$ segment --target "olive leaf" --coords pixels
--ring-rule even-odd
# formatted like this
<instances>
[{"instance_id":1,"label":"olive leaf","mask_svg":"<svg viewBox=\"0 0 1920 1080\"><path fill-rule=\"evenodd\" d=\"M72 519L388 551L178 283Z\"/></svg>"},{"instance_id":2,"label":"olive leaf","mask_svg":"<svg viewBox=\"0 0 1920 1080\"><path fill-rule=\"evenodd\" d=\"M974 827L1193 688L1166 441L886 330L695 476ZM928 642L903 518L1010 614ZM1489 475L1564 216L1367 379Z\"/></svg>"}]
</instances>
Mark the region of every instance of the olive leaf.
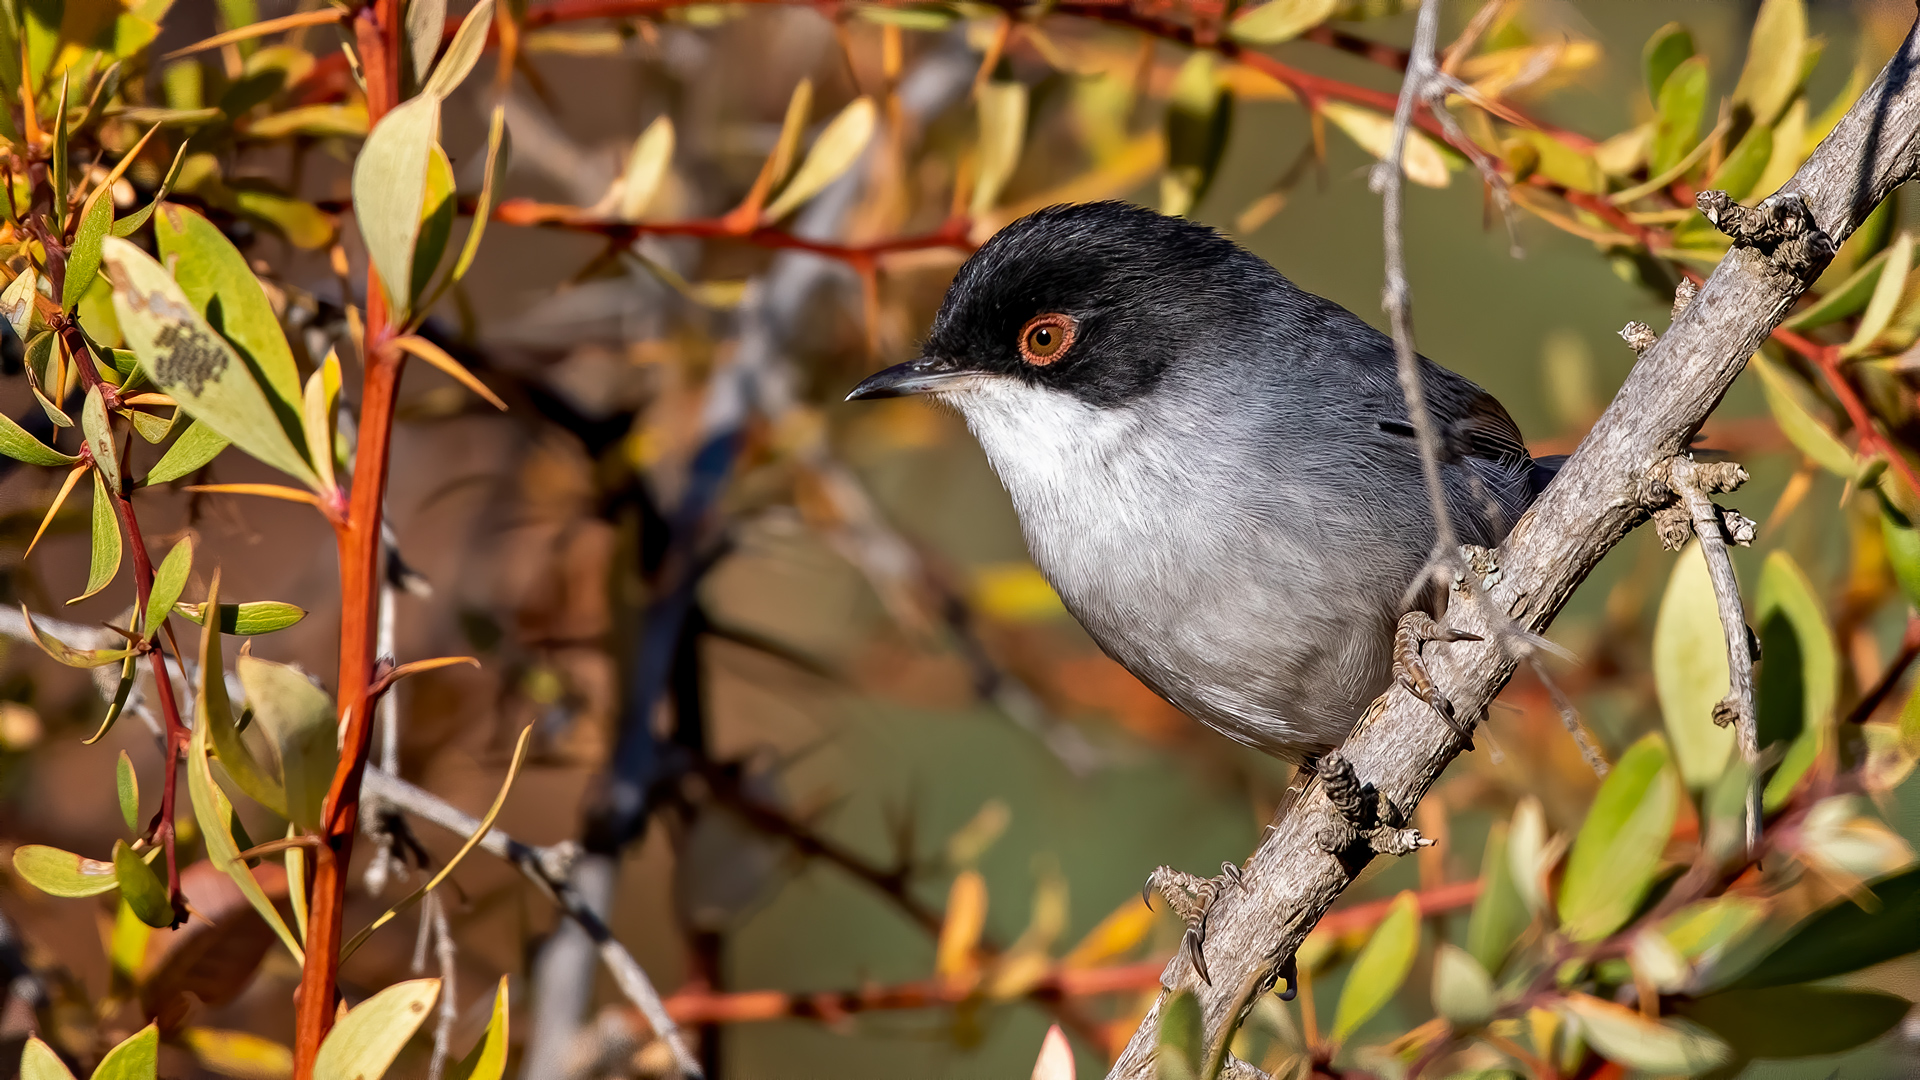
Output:
<instances>
[{"instance_id":1,"label":"olive leaf","mask_svg":"<svg viewBox=\"0 0 1920 1080\"><path fill-rule=\"evenodd\" d=\"M991 80L980 87L978 96L979 154L969 212L976 217L983 217L997 204L1000 194L1018 164L1024 142L1030 95L1025 84L1010 80Z\"/></svg>"},{"instance_id":2,"label":"olive leaf","mask_svg":"<svg viewBox=\"0 0 1920 1080\"><path fill-rule=\"evenodd\" d=\"M385 291L396 322L404 323L410 314L413 259L421 227L429 165L439 135L441 98L423 93L388 112L370 132L355 162L352 185L354 211L367 249Z\"/></svg>"},{"instance_id":3,"label":"olive leaf","mask_svg":"<svg viewBox=\"0 0 1920 1080\"><path fill-rule=\"evenodd\" d=\"M826 125L791 180L764 212L766 220L779 220L812 198L851 167L859 158L871 140L877 123L877 109L872 98L863 96L850 103Z\"/></svg>"},{"instance_id":4,"label":"olive leaf","mask_svg":"<svg viewBox=\"0 0 1920 1080\"><path fill-rule=\"evenodd\" d=\"M333 1027L320 1047L313 1069L314 1080L358 1080L382 1076L428 1014L441 989L440 979L429 978L401 982L385 988L349 1011Z\"/></svg>"}]
</instances>

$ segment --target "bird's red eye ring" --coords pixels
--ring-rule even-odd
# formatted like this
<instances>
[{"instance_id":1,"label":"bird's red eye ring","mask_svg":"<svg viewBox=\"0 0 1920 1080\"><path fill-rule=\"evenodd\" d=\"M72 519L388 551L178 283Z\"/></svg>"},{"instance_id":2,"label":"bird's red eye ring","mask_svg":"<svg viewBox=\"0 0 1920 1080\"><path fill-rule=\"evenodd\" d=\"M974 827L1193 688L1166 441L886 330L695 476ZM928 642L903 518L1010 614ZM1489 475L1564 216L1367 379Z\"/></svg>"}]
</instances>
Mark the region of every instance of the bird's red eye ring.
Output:
<instances>
[{"instance_id":1,"label":"bird's red eye ring","mask_svg":"<svg viewBox=\"0 0 1920 1080\"><path fill-rule=\"evenodd\" d=\"M1058 313L1046 313L1031 318L1021 330L1019 345L1021 357L1027 364L1038 367L1050 364L1062 356L1074 340L1077 324L1071 316Z\"/></svg>"}]
</instances>

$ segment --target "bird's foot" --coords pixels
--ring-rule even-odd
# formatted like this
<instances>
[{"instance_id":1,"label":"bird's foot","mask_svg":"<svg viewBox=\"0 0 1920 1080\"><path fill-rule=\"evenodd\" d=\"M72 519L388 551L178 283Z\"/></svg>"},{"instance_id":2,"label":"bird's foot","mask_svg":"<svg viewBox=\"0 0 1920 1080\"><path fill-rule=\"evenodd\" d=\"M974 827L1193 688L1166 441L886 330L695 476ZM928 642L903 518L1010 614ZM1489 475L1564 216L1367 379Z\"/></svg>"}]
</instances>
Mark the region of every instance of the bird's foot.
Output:
<instances>
[{"instance_id":1,"label":"bird's foot","mask_svg":"<svg viewBox=\"0 0 1920 1080\"><path fill-rule=\"evenodd\" d=\"M1424 644L1430 641L1456 642L1482 640L1479 636L1442 626L1425 612L1416 610L1402 616L1396 628L1393 653L1395 678L1398 683L1435 710L1464 740L1468 748L1472 749L1472 725L1459 719L1450 700L1435 684L1424 662L1421 651Z\"/></svg>"},{"instance_id":2,"label":"bird's foot","mask_svg":"<svg viewBox=\"0 0 1920 1080\"><path fill-rule=\"evenodd\" d=\"M1149 876L1142 890L1142 900L1150 904L1151 893L1157 891L1186 925L1181 944L1181 951L1204 984L1212 985L1203 952L1208 914L1218 894L1228 885L1246 891L1239 866L1223 861L1220 876L1208 879L1166 866L1159 867Z\"/></svg>"},{"instance_id":3,"label":"bird's foot","mask_svg":"<svg viewBox=\"0 0 1920 1080\"><path fill-rule=\"evenodd\" d=\"M1318 839L1322 849L1339 858L1362 842L1374 853L1400 856L1435 843L1407 825L1406 814L1371 783L1361 783L1350 763L1336 751L1322 758L1320 775L1329 799L1340 815L1340 820L1324 829Z\"/></svg>"}]
</instances>

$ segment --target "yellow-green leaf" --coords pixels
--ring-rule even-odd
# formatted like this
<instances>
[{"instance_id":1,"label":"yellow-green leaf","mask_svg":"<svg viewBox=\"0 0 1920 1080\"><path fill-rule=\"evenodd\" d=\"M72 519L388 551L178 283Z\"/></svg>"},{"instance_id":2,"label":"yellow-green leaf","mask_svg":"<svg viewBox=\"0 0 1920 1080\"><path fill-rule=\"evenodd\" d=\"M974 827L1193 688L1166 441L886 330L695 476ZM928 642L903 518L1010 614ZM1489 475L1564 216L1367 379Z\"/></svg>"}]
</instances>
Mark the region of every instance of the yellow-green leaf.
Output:
<instances>
[{"instance_id":1,"label":"yellow-green leaf","mask_svg":"<svg viewBox=\"0 0 1920 1080\"><path fill-rule=\"evenodd\" d=\"M20 1063L20 1080L74 1080L73 1075L50 1047L36 1036L30 1035L25 1045Z\"/></svg>"},{"instance_id":2,"label":"yellow-green leaf","mask_svg":"<svg viewBox=\"0 0 1920 1080\"><path fill-rule=\"evenodd\" d=\"M96 475L103 477L108 487L114 491L120 491L120 477L118 455L109 417L99 387L88 388L81 412L81 429L91 454Z\"/></svg>"},{"instance_id":3,"label":"yellow-green leaf","mask_svg":"<svg viewBox=\"0 0 1920 1080\"><path fill-rule=\"evenodd\" d=\"M291 440L275 408L243 359L211 328L165 268L129 241L114 238L106 241L105 271L115 287L114 306L128 341L153 381L188 413L253 456L313 486L318 479ZM288 402L298 403L299 388L295 379Z\"/></svg>"},{"instance_id":4,"label":"yellow-green leaf","mask_svg":"<svg viewBox=\"0 0 1920 1080\"><path fill-rule=\"evenodd\" d=\"M1666 173L1689 153L1698 143L1700 124L1706 110L1708 87L1708 70L1705 58L1696 56L1683 61L1673 69L1660 90L1654 138L1649 157L1649 174L1656 176Z\"/></svg>"},{"instance_id":5,"label":"yellow-green leaf","mask_svg":"<svg viewBox=\"0 0 1920 1080\"><path fill-rule=\"evenodd\" d=\"M508 977L503 975L499 981L490 1021L482 1037L465 1059L450 1068L446 1080L501 1080L506 1068L509 1043Z\"/></svg>"},{"instance_id":6,"label":"yellow-green leaf","mask_svg":"<svg viewBox=\"0 0 1920 1080\"><path fill-rule=\"evenodd\" d=\"M257 726L273 756L267 768L284 794L285 816L310 833L319 830L321 806L338 762L337 719L332 699L296 668L242 654L235 666Z\"/></svg>"},{"instance_id":7,"label":"yellow-green leaf","mask_svg":"<svg viewBox=\"0 0 1920 1080\"><path fill-rule=\"evenodd\" d=\"M1747 60L1733 94L1734 101L1748 106L1756 124L1771 124L1797 91L1803 78L1802 62L1807 46L1807 26L1804 0L1764 0L1755 19L1750 39Z\"/></svg>"},{"instance_id":8,"label":"yellow-green leaf","mask_svg":"<svg viewBox=\"0 0 1920 1080\"><path fill-rule=\"evenodd\" d=\"M222 678L207 677L202 680L196 726L204 725L208 728L210 743L227 773L243 792L281 817L290 818L285 789L268 768L259 763L241 738ZM218 633L207 633L202 636L212 642L202 648L212 650L214 663L202 669L208 672L223 671L218 662ZM209 602L216 602L220 575L216 569L209 593Z\"/></svg>"},{"instance_id":9,"label":"yellow-green leaf","mask_svg":"<svg viewBox=\"0 0 1920 1080\"><path fill-rule=\"evenodd\" d=\"M503 104L494 109L490 122L485 177L470 226L453 269L442 285L443 289L462 279L475 258L501 184L510 155L511 144L504 125L505 112Z\"/></svg>"},{"instance_id":10,"label":"yellow-green leaf","mask_svg":"<svg viewBox=\"0 0 1920 1080\"><path fill-rule=\"evenodd\" d=\"M140 920L150 926L158 928L168 927L173 924L173 912L166 888L152 869L123 841L116 840L113 853L113 867L122 897Z\"/></svg>"},{"instance_id":11,"label":"yellow-green leaf","mask_svg":"<svg viewBox=\"0 0 1920 1080\"><path fill-rule=\"evenodd\" d=\"M1269 2L1244 10L1230 25L1230 37L1244 44L1266 46L1289 40L1333 17L1340 4L1340 0L1267 0Z\"/></svg>"},{"instance_id":12,"label":"yellow-green leaf","mask_svg":"<svg viewBox=\"0 0 1920 1080\"><path fill-rule=\"evenodd\" d=\"M149 473L143 484L148 485L169 482L191 474L207 464L230 444L228 439L196 419L185 428Z\"/></svg>"},{"instance_id":13,"label":"yellow-green leaf","mask_svg":"<svg viewBox=\"0 0 1920 1080\"><path fill-rule=\"evenodd\" d=\"M440 980L431 978L401 982L387 987L348 1012L326 1037L314 1063L314 1080L367 1080L383 1076L397 1055L425 1019L440 990Z\"/></svg>"},{"instance_id":14,"label":"yellow-green leaf","mask_svg":"<svg viewBox=\"0 0 1920 1080\"><path fill-rule=\"evenodd\" d=\"M1596 1051L1612 1061L1643 1073L1694 1076L1729 1062L1732 1052L1719 1038L1699 1026L1683 1020L1660 1021L1647 1018L1638 1011L1583 994L1570 995L1561 1003L1568 1016L1578 1021L1581 1032Z\"/></svg>"},{"instance_id":15,"label":"yellow-green leaf","mask_svg":"<svg viewBox=\"0 0 1920 1080\"><path fill-rule=\"evenodd\" d=\"M1773 135L1771 127L1755 124L1744 136L1709 179L1707 186L1725 191L1731 198L1738 200L1746 198L1765 171L1773 152Z\"/></svg>"},{"instance_id":16,"label":"yellow-green leaf","mask_svg":"<svg viewBox=\"0 0 1920 1080\"><path fill-rule=\"evenodd\" d=\"M1385 159L1390 151L1393 137L1393 118L1387 115L1342 102L1327 102L1322 107L1323 114L1364 149L1378 158ZM1424 134L1411 127L1407 133L1402 165L1406 178L1421 185L1436 188L1448 186L1450 178L1445 158L1438 147Z\"/></svg>"},{"instance_id":17,"label":"yellow-green leaf","mask_svg":"<svg viewBox=\"0 0 1920 1080\"><path fill-rule=\"evenodd\" d=\"M1724 770L1734 743L1733 728L1716 726L1712 720L1714 706L1726 695L1729 681L1725 640L1705 561L1696 542L1689 544L1676 561L1658 613L1653 640L1653 665L1656 690L1674 756L1688 788L1700 789L1711 783Z\"/></svg>"},{"instance_id":18,"label":"yellow-green leaf","mask_svg":"<svg viewBox=\"0 0 1920 1080\"><path fill-rule=\"evenodd\" d=\"M1024 142L1028 108L1028 90L1024 83L1013 80L991 80L981 86L978 97L979 152L975 183L969 210L974 217L983 217L997 204L1000 194L1018 164Z\"/></svg>"},{"instance_id":19,"label":"yellow-green leaf","mask_svg":"<svg viewBox=\"0 0 1920 1080\"><path fill-rule=\"evenodd\" d=\"M300 399L300 382L294 357L270 301L246 259L216 226L194 210L171 203L163 206L155 222L155 240L162 260L173 260L173 277L194 308L245 359L285 423Z\"/></svg>"},{"instance_id":20,"label":"yellow-green leaf","mask_svg":"<svg viewBox=\"0 0 1920 1080\"><path fill-rule=\"evenodd\" d=\"M1890 322L1901 300L1912 260L1913 238L1911 233L1901 230L1885 253L1886 257L1875 288L1852 338L1841 350L1842 357L1854 357L1866 352Z\"/></svg>"},{"instance_id":21,"label":"yellow-green leaf","mask_svg":"<svg viewBox=\"0 0 1920 1080\"><path fill-rule=\"evenodd\" d=\"M1176 75L1166 110L1167 167L1161 178L1161 212L1182 217L1191 212L1210 188L1225 148L1232 121L1232 96L1220 75L1212 52L1198 49L1189 56Z\"/></svg>"},{"instance_id":22,"label":"yellow-green leaf","mask_svg":"<svg viewBox=\"0 0 1920 1080\"><path fill-rule=\"evenodd\" d=\"M636 141L629 156L617 210L620 221L639 222L657 195L670 169L675 146L675 129L670 116L663 113L651 122Z\"/></svg>"},{"instance_id":23,"label":"yellow-green leaf","mask_svg":"<svg viewBox=\"0 0 1920 1080\"><path fill-rule=\"evenodd\" d=\"M273 632L294 625L304 618L307 611L289 603L272 601L258 601L236 604L221 604L219 611L221 633L238 636L250 636ZM173 611L197 625L204 625L204 604L178 603Z\"/></svg>"},{"instance_id":24,"label":"yellow-green leaf","mask_svg":"<svg viewBox=\"0 0 1920 1080\"><path fill-rule=\"evenodd\" d=\"M83 745L91 745L100 741L111 729L123 710L130 696L135 676L137 654L130 651L122 662L122 672L105 716L93 735L83 740Z\"/></svg>"},{"instance_id":25,"label":"yellow-green leaf","mask_svg":"<svg viewBox=\"0 0 1920 1080\"><path fill-rule=\"evenodd\" d=\"M112 197L107 186L95 191L86 204L67 258L62 288L62 307L70 312L75 308L92 284L100 266L102 242L110 233L114 218Z\"/></svg>"},{"instance_id":26,"label":"yellow-green leaf","mask_svg":"<svg viewBox=\"0 0 1920 1080\"><path fill-rule=\"evenodd\" d=\"M1481 872L1482 890L1471 911L1467 931L1466 948L1484 970L1497 973L1530 919L1525 901L1515 885L1508 849L1508 827L1498 822L1489 833L1483 857Z\"/></svg>"},{"instance_id":27,"label":"yellow-green leaf","mask_svg":"<svg viewBox=\"0 0 1920 1080\"><path fill-rule=\"evenodd\" d=\"M77 460L74 456L62 453L42 443L4 413L0 413L0 454L31 465L51 467L70 464Z\"/></svg>"},{"instance_id":28,"label":"yellow-green leaf","mask_svg":"<svg viewBox=\"0 0 1920 1080\"><path fill-rule=\"evenodd\" d=\"M132 649L77 649L40 632L23 604L21 609L26 621L29 635L36 645L51 658L67 666L82 668L94 668L121 661L134 654Z\"/></svg>"},{"instance_id":29,"label":"yellow-green leaf","mask_svg":"<svg viewBox=\"0 0 1920 1080\"><path fill-rule=\"evenodd\" d=\"M396 321L404 323L409 315L411 296L407 293L425 199L428 167L440 127L440 98L425 93L388 112L370 132L356 160L352 185L355 216L368 252L385 290Z\"/></svg>"},{"instance_id":30,"label":"yellow-green leaf","mask_svg":"<svg viewBox=\"0 0 1920 1080\"><path fill-rule=\"evenodd\" d=\"M90 859L51 846L28 844L16 848L11 859L15 873L41 891L55 897L78 898L102 894L118 887L114 863Z\"/></svg>"},{"instance_id":31,"label":"yellow-green leaf","mask_svg":"<svg viewBox=\"0 0 1920 1080\"><path fill-rule=\"evenodd\" d=\"M450 238L455 215L456 195L451 165L443 149L435 143L430 154L419 236L416 242L411 280L411 300L417 311L420 299L424 296L441 261Z\"/></svg>"},{"instance_id":32,"label":"yellow-green leaf","mask_svg":"<svg viewBox=\"0 0 1920 1080\"><path fill-rule=\"evenodd\" d=\"M1749 363L1760 379L1763 395L1782 433L1809 459L1836 475L1851 478L1857 471L1854 453L1816 415L1813 393L1801 380L1761 353L1757 353Z\"/></svg>"},{"instance_id":33,"label":"yellow-green leaf","mask_svg":"<svg viewBox=\"0 0 1920 1080\"><path fill-rule=\"evenodd\" d=\"M1339 999L1331 1034L1334 1043L1344 1042L1391 1000L1401 987L1410 971L1420 943L1421 932L1418 897L1409 890L1397 896L1386 918L1379 924L1354 962Z\"/></svg>"},{"instance_id":34,"label":"yellow-green leaf","mask_svg":"<svg viewBox=\"0 0 1920 1080\"><path fill-rule=\"evenodd\" d=\"M464 18L451 44L423 88L422 93L445 99L462 83L476 64L484 48L493 18L494 0L481 0L472 7ZM432 33L436 46L441 30L437 27Z\"/></svg>"},{"instance_id":35,"label":"yellow-green leaf","mask_svg":"<svg viewBox=\"0 0 1920 1080\"><path fill-rule=\"evenodd\" d=\"M1157 1050L1155 1054L1156 1080L1196 1080L1200 1071L1204 1048L1204 1031L1200 1006L1192 990L1182 990L1168 1002L1161 1015Z\"/></svg>"},{"instance_id":36,"label":"yellow-green leaf","mask_svg":"<svg viewBox=\"0 0 1920 1080\"><path fill-rule=\"evenodd\" d=\"M1680 64L1694 55L1695 47L1690 31L1676 21L1663 26L1651 36L1643 50L1643 69L1650 102L1658 102L1667 79Z\"/></svg>"},{"instance_id":37,"label":"yellow-green leaf","mask_svg":"<svg viewBox=\"0 0 1920 1080\"><path fill-rule=\"evenodd\" d=\"M1633 745L1608 773L1572 846L1560 890L1558 908L1564 932L1576 941L1596 941L1626 924L1651 887L1679 807L1679 788L1664 739L1650 734Z\"/></svg>"},{"instance_id":38,"label":"yellow-green leaf","mask_svg":"<svg viewBox=\"0 0 1920 1080\"><path fill-rule=\"evenodd\" d=\"M1812 305L1787 320L1784 325L1793 330L1810 330L1836 322L1863 309L1876 291L1879 278L1890 252L1882 250L1852 272L1844 281L1822 293Z\"/></svg>"},{"instance_id":39,"label":"yellow-green leaf","mask_svg":"<svg viewBox=\"0 0 1920 1080\"><path fill-rule=\"evenodd\" d=\"M877 110L872 98L863 96L850 103L824 128L791 180L764 213L767 220L779 220L812 198L856 163L865 150L873 135L877 121Z\"/></svg>"},{"instance_id":40,"label":"yellow-green leaf","mask_svg":"<svg viewBox=\"0 0 1920 1080\"><path fill-rule=\"evenodd\" d=\"M119 521L99 471L93 472L93 500L91 538L90 572L85 591L67 603L72 604L91 597L106 587L116 575L121 562L122 546Z\"/></svg>"},{"instance_id":41,"label":"yellow-green leaf","mask_svg":"<svg viewBox=\"0 0 1920 1080\"><path fill-rule=\"evenodd\" d=\"M121 750L116 762L116 788L120 809L129 831L137 832L139 828L139 795L137 775L125 750Z\"/></svg>"},{"instance_id":42,"label":"yellow-green leaf","mask_svg":"<svg viewBox=\"0 0 1920 1080\"><path fill-rule=\"evenodd\" d=\"M141 628L150 638L157 633L166 616L172 611L187 582L193 560L193 542L190 534L178 541L156 568Z\"/></svg>"},{"instance_id":43,"label":"yellow-green leaf","mask_svg":"<svg viewBox=\"0 0 1920 1080\"><path fill-rule=\"evenodd\" d=\"M1763 752L1778 742L1792 745L1766 787L1766 802L1770 809L1782 804L1811 764L1815 753L1836 719L1840 671L1839 649L1820 598L1803 570L1785 550L1770 552L1761 572L1754 622L1762 644L1762 657L1757 674L1756 700L1759 749Z\"/></svg>"},{"instance_id":44,"label":"yellow-green leaf","mask_svg":"<svg viewBox=\"0 0 1920 1080\"><path fill-rule=\"evenodd\" d=\"M292 1075L293 1059L290 1049L276 1042L244 1031L190 1027L179 1032L176 1038L204 1068L221 1075L249 1080L282 1080Z\"/></svg>"},{"instance_id":45,"label":"yellow-green leaf","mask_svg":"<svg viewBox=\"0 0 1920 1080\"><path fill-rule=\"evenodd\" d=\"M1492 1017L1496 1007L1494 984L1486 969L1468 951L1447 943L1442 943L1436 947L1431 997L1436 1012L1458 1027L1475 1027L1485 1023Z\"/></svg>"}]
</instances>

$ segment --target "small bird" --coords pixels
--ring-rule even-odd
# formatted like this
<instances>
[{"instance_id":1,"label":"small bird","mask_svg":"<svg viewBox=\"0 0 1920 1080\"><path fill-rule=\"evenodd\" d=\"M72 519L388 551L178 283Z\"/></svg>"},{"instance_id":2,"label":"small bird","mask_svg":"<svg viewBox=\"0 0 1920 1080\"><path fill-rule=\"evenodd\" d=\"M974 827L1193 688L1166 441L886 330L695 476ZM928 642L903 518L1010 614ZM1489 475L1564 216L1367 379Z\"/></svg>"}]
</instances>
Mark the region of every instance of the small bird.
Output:
<instances>
[{"instance_id":1,"label":"small bird","mask_svg":"<svg viewBox=\"0 0 1920 1080\"><path fill-rule=\"evenodd\" d=\"M1366 707L1396 678L1396 658L1418 660L1419 640L1456 640L1407 596L1435 551L1437 532L1390 339L1335 303L1301 290L1267 263L1210 228L1117 202L1045 208L1000 230L959 269L920 357L861 381L848 400L923 394L959 410L1009 493L1036 566L1104 651L1173 705L1233 739L1305 766L1344 740ZM1513 420L1494 398L1464 377L1421 358L1424 394L1441 442L1443 487L1459 541L1494 547L1551 477L1556 461L1533 461ZM1453 719L1422 673L1400 672L1411 687Z\"/></svg>"}]
</instances>

